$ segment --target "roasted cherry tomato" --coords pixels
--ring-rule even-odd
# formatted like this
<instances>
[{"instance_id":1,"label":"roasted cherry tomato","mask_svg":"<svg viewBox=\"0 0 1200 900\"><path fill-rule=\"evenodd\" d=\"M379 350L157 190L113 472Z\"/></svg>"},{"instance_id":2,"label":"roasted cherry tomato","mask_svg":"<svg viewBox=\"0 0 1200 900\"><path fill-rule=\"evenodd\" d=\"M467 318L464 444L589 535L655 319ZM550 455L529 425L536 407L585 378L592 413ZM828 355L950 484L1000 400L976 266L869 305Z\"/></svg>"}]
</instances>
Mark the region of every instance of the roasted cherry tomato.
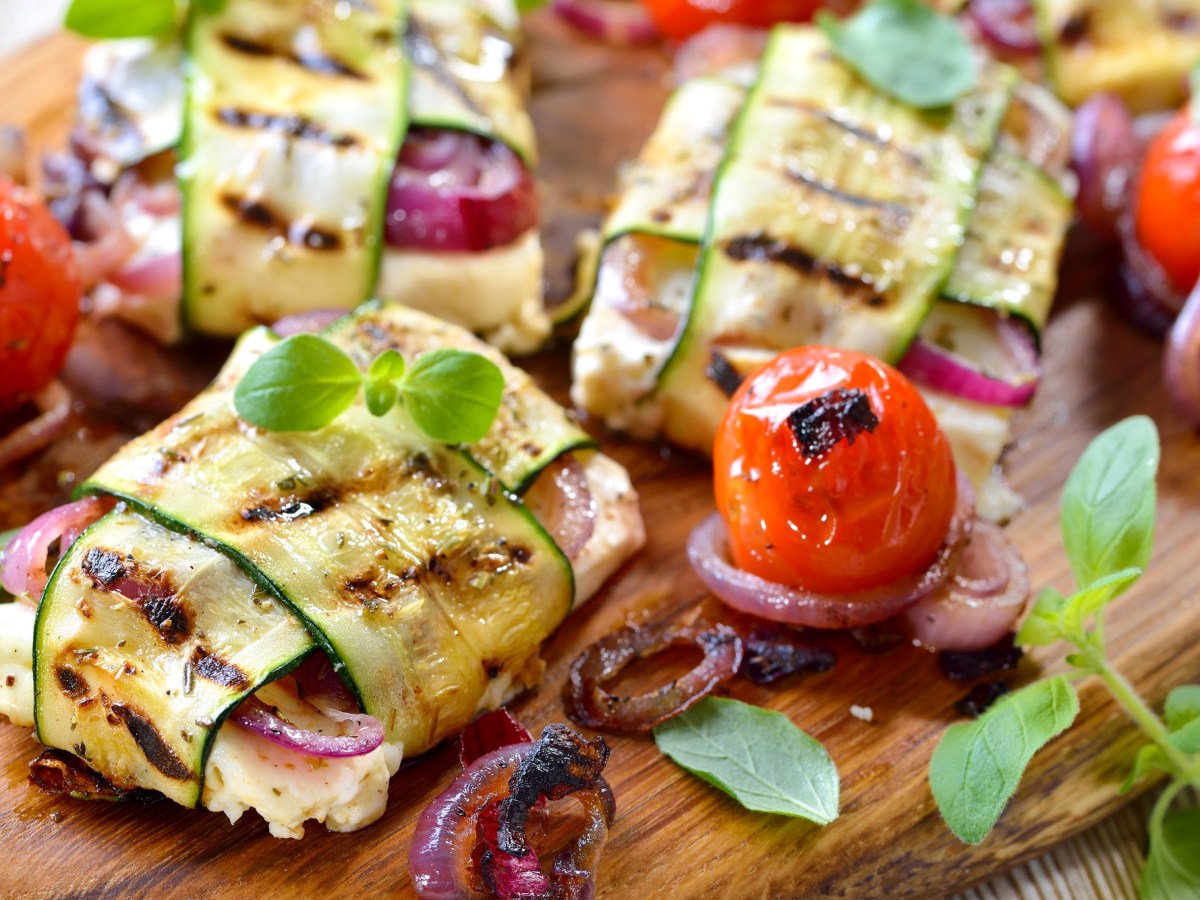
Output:
<instances>
[{"instance_id":1,"label":"roasted cherry tomato","mask_svg":"<svg viewBox=\"0 0 1200 900\"><path fill-rule=\"evenodd\" d=\"M1144 157L1136 201L1136 232L1140 243L1162 267L1180 293L1189 293L1200 277L1200 125L1185 108L1151 142Z\"/></svg>"},{"instance_id":2,"label":"roasted cherry tomato","mask_svg":"<svg viewBox=\"0 0 1200 900\"><path fill-rule=\"evenodd\" d=\"M786 352L756 372L736 392L720 427L714 453L715 489L718 507L728 528L734 564L768 580L824 593L845 593L878 587L922 570L932 563L947 533L957 501L957 475L949 444L924 400L906 378L890 366L859 352L810 345Z\"/></svg>"},{"instance_id":3,"label":"roasted cherry tomato","mask_svg":"<svg viewBox=\"0 0 1200 900\"><path fill-rule=\"evenodd\" d=\"M781 21L809 21L816 10L826 5L843 9L852 4L845 2L827 4L819 0L643 0L644 4L649 8L661 32L669 38L679 40L701 31L710 24L721 22L764 28Z\"/></svg>"},{"instance_id":4,"label":"roasted cherry tomato","mask_svg":"<svg viewBox=\"0 0 1200 900\"><path fill-rule=\"evenodd\" d=\"M0 411L15 408L51 381L59 371L71 342L78 319L82 287L79 266L68 234L33 192L0 175Z\"/></svg>"}]
</instances>

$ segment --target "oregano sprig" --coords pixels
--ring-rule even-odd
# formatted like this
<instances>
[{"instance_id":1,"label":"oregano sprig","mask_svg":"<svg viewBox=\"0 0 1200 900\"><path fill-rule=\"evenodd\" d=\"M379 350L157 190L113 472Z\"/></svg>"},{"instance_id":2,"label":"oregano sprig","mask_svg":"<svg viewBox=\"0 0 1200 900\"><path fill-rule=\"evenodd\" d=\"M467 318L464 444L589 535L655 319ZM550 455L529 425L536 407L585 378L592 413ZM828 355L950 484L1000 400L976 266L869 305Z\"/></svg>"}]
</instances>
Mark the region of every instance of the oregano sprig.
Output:
<instances>
[{"instance_id":1,"label":"oregano sprig","mask_svg":"<svg viewBox=\"0 0 1200 900\"><path fill-rule=\"evenodd\" d=\"M348 354L324 337L302 333L281 341L255 361L241 378L233 395L238 416L258 427L280 432L308 432L326 427L352 406L362 390L369 413L382 418L400 404L420 429L434 439L448 443L470 443L481 439L489 430L499 409L505 385L504 376L494 362L477 353L449 348L436 349L417 355L410 365L396 350L386 350L374 359L364 374Z\"/></svg>"},{"instance_id":2,"label":"oregano sprig","mask_svg":"<svg viewBox=\"0 0 1200 900\"><path fill-rule=\"evenodd\" d=\"M1074 648L1066 659L1073 669L1068 675L1040 680L1003 699L974 722L952 726L943 737L931 760L929 779L937 805L952 832L967 843L980 843L994 826L1035 752L1071 725L1079 704L1073 680L1096 675L1149 739L1138 751L1123 791L1150 772L1165 772L1170 779L1150 818L1150 847L1141 887L1142 898L1200 895L1200 817L1195 810L1175 810L1171 804L1186 788L1200 789L1200 685L1179 686L1168 696L1161 719L1105 656L1104 618L1107 607L1141 576L1149 560L1153 539L1156 498L1155 480L1160 454L1157 430L1151 420L1141 415L1116 424L1092 440L1067 480L1061 504L1061 523L1065 547L1078 588L1067 596L1052 588L1043 590L1018 634L1016 642L1033 647L1065 642Z\"/></svg>"}]
</instances>

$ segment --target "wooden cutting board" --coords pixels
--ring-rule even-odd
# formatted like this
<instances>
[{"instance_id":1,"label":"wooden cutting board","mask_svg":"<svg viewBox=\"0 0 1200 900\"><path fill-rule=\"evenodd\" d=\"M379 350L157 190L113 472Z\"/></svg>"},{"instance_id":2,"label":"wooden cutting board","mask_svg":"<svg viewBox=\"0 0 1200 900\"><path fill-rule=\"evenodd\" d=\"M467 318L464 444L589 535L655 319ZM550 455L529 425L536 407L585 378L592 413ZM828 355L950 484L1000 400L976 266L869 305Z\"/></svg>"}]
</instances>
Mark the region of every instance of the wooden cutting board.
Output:
<instances>
[{"instance_id":1,"label":"wooden cutting board","mask_svg":"<svg viewBox=\"0 0 1200 900\"><path fill-rule=\"evenodd\" d=\"M827 746L842 775L842 816L824 830L797 820L751 813L662 758L649 737L609 737L613 755L607 774L619 802L599 881L603 896L939 895L970 885L1092 825L1131 799L1117 794L1138 736L1095 682L1081 685L1082 712L1074 729L1038 757L995 833L977 849L960 845L940 822L926 782L927 761L967 687L944 679L930 655L911 648L870 655L845 642L832 672L797 677L767 689L736 681L730 695L784 712ZM57 896L225 895L266 897L352 893L363 896L411 893L406 858L417 813L457 774L456 749L447 745L408 765L392 783L387 813L379 823L349 837L312 824L303 842L276 841L253 813L231 827L222 815L161 804L146 806L79 802L42 796L26 784L27 763L39 750L26 730L0 726L0 893ZM1160 346L1130 329L1098 296L1111 277L1100 258L1073 253L1046 340L1047 378L1032 409L1021 416L1007 464L1011 484L1028 502L1008 531L1030 564L1034 586L1070 583L1057 527L1057 498L1066 474L1091 435L1126 415L1145 412L1158 421L1164 444L1157 543L1149 574L1110 614L1110 644L1119 667L1157 704L1173 684L1200 679L1200 606L1196 599L1196 536L1200 529L1200 441L1174 419L1159 381ZM667 91L667 62L658 50L620 50L589 43L544 13L530 23L536 78L534 112L541 138L551 296L568 290L575 232L597 222L616 167L635 152L654 124ZM724 616L690 571L682 548L689 529L712 509L709 468L703 460L602 436L604 449L630 468L640 492L650 543L588 607L575 614L546 646L546 684L512 708L532 730L565 718L560 693L569 663L585 646L629 620ZM61 143L71 116L81 42L60 35L0 65L0 121L25 124L39 147ZM0 475L0 528L16 525L57 501L131 433L85 409L77 429L25 468ZM166 406L213 371L223 349L199 347L180 355L135 354L155 403ZM528 363L543 385L565 402L567 353L563 346ZM1060 649L1035 652L1010 680L1017 684L1062 667ZM852 717L851 704L873 709L871 724Z\"/></svg>"}]
</instances>

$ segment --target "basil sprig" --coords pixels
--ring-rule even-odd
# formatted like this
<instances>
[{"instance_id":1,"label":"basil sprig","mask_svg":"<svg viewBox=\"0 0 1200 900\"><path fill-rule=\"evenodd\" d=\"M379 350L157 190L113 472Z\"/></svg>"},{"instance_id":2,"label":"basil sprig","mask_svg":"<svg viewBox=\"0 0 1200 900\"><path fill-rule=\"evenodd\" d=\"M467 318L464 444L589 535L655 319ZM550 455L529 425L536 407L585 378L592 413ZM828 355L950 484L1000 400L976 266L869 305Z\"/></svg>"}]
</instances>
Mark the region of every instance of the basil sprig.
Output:
<instances>
[{"instance_id":1,"label":"basil sprig","mask_svg":"<svg viewBox=\"0 0 1200 900\"><path fill-rule=\"evenodd\" d=\"M824 826L837 817L839 810L839 778L837 768L823 746L792 723L785 715L729 699L707 697L685 712L657 726L653 732L658 749L681 766L729 794L747 809L803 818Z\"/></svg>"},{"instance_id":2,"label":"basil sprig","mask_svg":"<svg viewBox=\"0 0 1200 900\"><path fill-rule=\"evenodd\" d=\"M364 376L351 357L328 340L317 335L303 334L286 338L254 362L240 380L234 392L234 405L240 417L258 427L277 432L307 432L322 429L351 407L364 388L366 405L374 416L383 416L401 404L418 427L435 440L451 443L471 443L480 440L491 427L501 402L506 381L496 364L480 354L454 349L439 349L419 354L409 366L398 352L389 349L375 358Z\"/></svg>"},{"instance_id":3,"label":"basil sprig","mask_svg":"<svg viewBox=\"0 0 1200 900\"><path fill-rule=\"evenodd\" d=\"M72 0L64 20L64 27L86 37L98 39L165 36L173 32L179 20L179 11L183 4L173 0ZM206 12L216 12L222 8L227 0L190 0Z\"/></svg>"},{"instance_id":4,"label":"basil sprig","mask_svg":"<svg viewBox=\"0 0 1200 900\"><path fill-rule=\"evenodd\" d=\"M947 106L973 86L978 78L979 63L958 22L937 12L918 0L873 0L853 16L841 21L827 11L817 16L817 22L829 39L835 54L879 91L917 109L933 109Z\"/></svg>"},{"instance_id":5,"label":"basil sprig","mask_svg":"<svg viewBox=\"0 0 1200 900\"><path fill-rule=\"evenodd\" d=\"M1170 780L1150 816L1150 849L1140 891L1142 898L1200 896L1200 813L1172 808L1175 798L1188 787L1200 790L1200 685L1179 686L1168 696L1161 719L1105 657L1105 615L1108 605L1140 577L1150 557L1155 519L1155 479L1160 453L1157 430L1151 420L1140 415L1116 424L1093 440L1068 478L1060 506L1064 545L1078 586L1069 596L1051 588L1042 591L1017 636L1017 642L1035 647L1065 641L1075 648L1066 658L1073 671L1034 683L1000 701L975 722L953 726L945 733L930 762L929 781L940 812L952 831L966 843L980 843L995 825L1035 752L1073 723L1079 700L1073 681L1096 675L1149 738L1136 755L1125 790L1150 772L1166 773Z\"/></svg>"}]
</instances>

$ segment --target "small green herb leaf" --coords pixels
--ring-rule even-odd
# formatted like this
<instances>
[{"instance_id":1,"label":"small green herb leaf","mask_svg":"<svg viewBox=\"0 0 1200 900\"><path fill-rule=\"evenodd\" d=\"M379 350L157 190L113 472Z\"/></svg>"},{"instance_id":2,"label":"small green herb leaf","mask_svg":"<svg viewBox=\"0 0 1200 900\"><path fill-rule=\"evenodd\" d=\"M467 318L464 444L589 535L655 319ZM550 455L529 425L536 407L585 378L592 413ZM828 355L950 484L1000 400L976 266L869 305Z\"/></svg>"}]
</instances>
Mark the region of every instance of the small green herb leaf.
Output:
<instances>
[{"instance_id":1,"label":"small green herb leaf","mask_svg":"<svg viewBox=\"0 0 1200 900\"><path fill-rule=\"evenodd\" d=\"M1144 416L1135 416L1114 425L1097 436L1086 449L1067 480L1062 497L1061 518L1064 543L1077 584L1086 586L1126 567L1146 568L1152 549L1156 499L1155 479L1160 453L1157 431L1152 421Z\"/></svg>"},{"instance_id":2,"label":"small green herb leaf","mask_svg":"<svg viewBox=\"0 0 1200 900\"><path fill-rule=\"evenodd\" d=\"M654 738L660 750L684 768L731 795L747 809L803 818L824 826L838 816L839 780L836 766L822 745L794 725L785 715L733 700L708 697L686 712L654 728Z\"/></svg>"},{"instance_id":3,"label":"small green herb leaf","mask_svg":"<svg viewBox=\"0 0 1200 900\"><path fill-rule=\"evenodd\" d=\"M1179 898L1200 896L1200 809L1178 809L1168 811L1159 826L1152 820L1148 855L1140 886L1139 894L1142 900L1175 900Z\"/></svg>"},{"instance_id":4,"label":"small green herb leaf","mask_svg":"<svg viewBox=\"0 0 1200 900\"><path fill-rule=\"evenodd\" d=\"M503 375L492 361L479 354L451 349L440 349L424 353L415 360L399 387L405 405L416 424L431 437L449 443L471 443L479 440L487 433L499 409L505 384Z\"/></svg>"},{"instance_id":5,"label":"small green herb leaf","mask_svg":"<svg viewBox=\"0 0 1200 900\"><path fill-rule=\"evenodd\" d=\"M1121 794L1127 794L1140 779L1150 772L1156 770L1166 770L1165 758L1156 744L1145 744L1137 752L1133 766L1125 782L1120 789Z\"/></svg>"},{"instance_id":6,"label":"small green herb leaf","mask_svg":"<svg viewBox=\"0 0 1200 900\"><path fill-rule=\"evenodd\" d=\"M176 24L176 0L73 0L67 11L64 23L66 28L86 37L95 38L120 38L164 35L172 32Z\"/></svg>"},{"instance_id":7,"label":"small green herb leaf","mask_svg":"<svg viewBox=\"0 0 1200 900\"><path fill-rule=\"evenodd\" d=\"M1164 713L1166 724L1170 730L1175 731L1182 729L1194 721L1200 719L1200 685L1184 685L1174 689L1168 694L1164 706ZM0 547L4 542L4 536L0 536Z\"/></svg>"},{"instance_id":8,"label":"small green herb leaf","mask_svg":"<svg viewBox=\"0 0 1200 900\"><path fill-rule=\"evenodd\" d=\"M918 0L874 0L851 18L840 20L828 13L821 14L816 21L828 37L837 56L853 68L876 89L914 108L931 109L947 106L972 87L978 76L978 62L962 30L954 20L938 13Z\"/></svg>"},{"instance_id":9,"label":"small green herb leaf","mask_svg":"<svg viewBox=\"0 0 1200 900\"><path fill-rule=\"evenodd\" d=\"M362 384L362 375L350 357L326 339L311 334L299 334L283 340L253 363L239 382L234 394L234 403L239 416L256 426L279 432L314 431L323 428L352 405Z\"/></svg>"},{"instance_id":10,"label":"small green herb leaf","mask_svg":"<svg viewBox=\"0 0 1200 900\"><path fill-rule=\"evenodd\" d=\"M395 384L387 381L370 381L366 384L365 393L365 398L368 409L373 415L380 417L386 414L397 402L399 393Z\"/></svg>"},{"instance_id":11,"label":"small green herb leaf","mask_svg":"<svg viewBox=\"0 0 1200 900\"><path fill-rule=\"evenodd\" d=\"M368 379L375 381L382 381L393 382L398 381L404 376L406 369L406 364L403 356L395 350L389 348L375 358L368 370Z\"/></svg>"},{"instance_id":12,"label":"small green herb leaf","mask_svg":"<svg viewBox=\"0 0 1200 900\"><path fill-rule=\"evenodd\" d=\"M1054 588L1046 587L1039 594L1028 616L1020 628L1015 639L1015 643L1022 646L1043 646L1055 643L1062 639L1061 620L1061 613L1067 602L1066 598Z\"/></svg>"},{"instance_id":13,"label":"small green herb leaf","mask_svg":"<svg viewBox=\"0 0 1200 900\"><path fill-rule=\"evenodd\" d=\"M1101 610L1119 594L1143 574L1143 569L1136 567L1130 567L1101 578L1078 591L1069 599L1060 616L1062 629L1068 635L1076 636L1081 635L1087 620Z\"/></svg>"},{"instance_id":14,"label":"small green herb leaf","mask_svg":"<svg viewBox=\"0 0 1200 900\"><path fill-rule=\"evenodd\" d=\"M1032 684L1002 699L974 722L957 724L949 728L935 750L930 765L929 780L938 807L951 830L965 843L978 844L987 836L1015 791L1030 760L1039 749L1071 725L1079 709L1076 691L1064 677L1058 676Z\"/></svg>"}]
</instances>

